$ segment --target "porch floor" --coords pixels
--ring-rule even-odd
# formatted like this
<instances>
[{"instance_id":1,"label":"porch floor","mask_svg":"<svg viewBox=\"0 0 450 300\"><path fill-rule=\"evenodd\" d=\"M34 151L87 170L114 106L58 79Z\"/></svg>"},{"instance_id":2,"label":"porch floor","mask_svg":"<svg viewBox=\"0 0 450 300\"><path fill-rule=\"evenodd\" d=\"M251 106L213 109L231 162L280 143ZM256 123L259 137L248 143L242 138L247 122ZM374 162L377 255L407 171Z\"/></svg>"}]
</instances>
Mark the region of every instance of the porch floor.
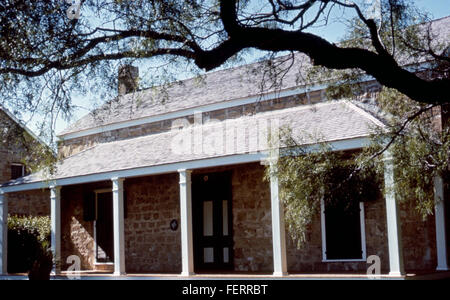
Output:
<instances>
[{"instance_id":1,"label":"porch floor","mask_svg":"<svg viewBox=\"0 0 450 300\"><path fill-rule=\"evenodd\" d=\"M89 271L82 271L75 273L63 272L59 275L52 276L52 280L67 280L71 276L78 276L80 280L374 280L366 274L358 273L295 273L282 276L274 276L270 274L240 273L214 274L196 274L189 276L182 276L179 274L143 274L133 273L117 276L109 272ZM450 271L420 271L416 272L409 272L405 275L401 276L392 276L385 273L374 279L385 280L435 280L450 279ZM27 274L9 274L0 276L0 280L28 280Z\"/></svg>"}]
</instances>

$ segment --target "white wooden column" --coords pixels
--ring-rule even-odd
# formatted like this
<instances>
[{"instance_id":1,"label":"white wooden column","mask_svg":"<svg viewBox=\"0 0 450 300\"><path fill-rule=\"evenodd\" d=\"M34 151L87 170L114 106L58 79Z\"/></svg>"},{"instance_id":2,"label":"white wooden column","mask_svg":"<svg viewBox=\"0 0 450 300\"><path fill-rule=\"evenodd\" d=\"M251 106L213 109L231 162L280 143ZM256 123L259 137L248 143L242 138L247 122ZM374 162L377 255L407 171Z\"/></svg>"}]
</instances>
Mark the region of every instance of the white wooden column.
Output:
<instances>
[{"instance_id":1,"label":"white wooden column","mask_svg":"<svg viewBox=\"0 0 450 300\"><path fill-rule=\"evenodd\" d=\"M112 181L113 207L113 223L114 245L114 275L118 276L125 274L125 248L124 225L124 192L123 183L124 179L115 177L111 179Z\"/></svg>"},{"instance_id":2,"label":"white wooden column","mask_svg":"<svg viewBox=\"0 0 450 300\"><path fill-rule=\"evenodd\" d=\"M7 230L8 206L8 202L4 194L0 192L0 275L6 275L7 273Z\"/></svg>"},{"instance_id":3,"label":"white wooden column","mask_svg":"<svg viewBox=\"0 0 450 300\"><path fill-rule=\"evenodd\" d=\"M181 231L182 264L182 276L188 276L194 274L194 265L193 242L192 215L192 203L191 170L180 169L182 170L178 170L180 178L179 185L180 183L180 197Z\"/></svg>"},{"instance_id":4,"label":"white wooden column","mask_svg":"<svg viewBox=\"0 0 450 300\"><path fill-rule=\"evenodd\" d=\"M400 276L405 274L404 268L401 226L400 217L398 211L398 202L397 204L394 188L395 183L394 172L394 160L390 152L386 151L384 154L384 177L386 193L385 197L386 205L387 225L390 271L389 275L396 276Z\"/></svg>"},{"instance_id":5,"label":"white wooden column","mask_svg":"<svg viewBox=\"0 0 450 300\"><path fill-rule=\"evenodd\" d=\"M54 274L60 274L61 270L61 186L50 186L50 197L51 231L51 249L53 256L54 260L54 264L52 272Z\"/></svg>"},{"instance_id":6,"label":"white wooden column","mask_svg":"<svg viewBox=\"0 0 450 300\"><path fill-rule=\"evenodd\" d=\"M278 178L273 172L275 167L275 163L270 162L271 174L270 179L271 201L272 229L273 251L274 271L273 276L282 276L287 275L286 241L285 235L285 231L284 210L283 205L279 197L279 189Z\"/></svg>"},{"instance_id":7,"label":"white wooden column","mask_svg":"<svg viewBox=\"0 0 450 300\"><path fill-rule=\"evenodd\" d=\"M437 263L437 271L445 271L449 270L447 252L446 222L445 215L444 187L442 177L434 177L434 187L435 209L436 237Z\"/></svg>"}]
</instances>

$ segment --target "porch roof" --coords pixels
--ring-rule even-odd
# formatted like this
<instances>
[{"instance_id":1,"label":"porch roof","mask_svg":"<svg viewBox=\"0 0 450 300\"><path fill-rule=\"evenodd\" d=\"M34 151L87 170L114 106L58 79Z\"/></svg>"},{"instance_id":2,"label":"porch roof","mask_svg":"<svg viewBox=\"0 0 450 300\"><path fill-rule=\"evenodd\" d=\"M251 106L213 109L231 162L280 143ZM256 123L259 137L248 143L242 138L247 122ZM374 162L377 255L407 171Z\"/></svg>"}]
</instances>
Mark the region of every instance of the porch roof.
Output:
<instances>
[{"instance_id":1,"label":"porch roof","mask_svg":"<svg viewBox=\"0 0 450 300\"><path fill-rule=\"evenodd\" d=\"M323 142L336 142L368 137L375 127L384 127L382 123L364 110L345 100L341 100L262 113L220 122L213 122L146 136L100 144L94 146L67 158L57 164L55 175L49 176L43 171L3 184L1 189L7 192L11 187L80 177L150 167L173 165L177 165L182 167L190 162L241 155L260 154L268 150L267 141L269 132L268 128L288 125L297 139L304 145L311 145ZM258 161L259 156L254 156L254 161ZM360 148L360 144L353 148ZM91 181L96 181L94 177Z\"/></svg>"}]
</instances>

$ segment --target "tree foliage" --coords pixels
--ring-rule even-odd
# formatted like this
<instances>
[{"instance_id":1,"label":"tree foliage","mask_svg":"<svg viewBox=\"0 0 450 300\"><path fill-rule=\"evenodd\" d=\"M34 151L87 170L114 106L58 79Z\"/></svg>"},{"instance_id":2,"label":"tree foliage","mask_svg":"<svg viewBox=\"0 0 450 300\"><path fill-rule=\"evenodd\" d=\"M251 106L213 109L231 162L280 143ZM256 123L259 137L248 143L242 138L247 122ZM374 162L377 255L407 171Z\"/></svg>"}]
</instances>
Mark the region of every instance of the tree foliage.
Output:
<instances>
[{"instance_id":1,"label":"tree foliage","mask_svg":"<svg viewBox=\"0 0 450 300\"><path fill-rule=\"evenodd\" d=\"M395 90L384 88L378 95L376 102L379 108L377 116L384 120L386 127L374 127L370 145L359 151L349 152L334 152L330 145L318 142L319 146L315 149L303 144L301 140L296 139L289 128L282 130L280 143L282 150L275 168L266 167L266 178L272 175L278 176L280 187L280 197L285 205L286 221L289 232L300 248L305 241L308 229L319 212L322 200L327 205L340 205L345 209L352 207L354 203L379 200L382 193L394 192L398 201L415 207L417 212L424 220L434 213L435 200L434 189L434 181L436 177L441 177L448 190L450 163L450 128L441 118L447 114L444 110L449 108L413 101ZM392 191L384 187L385 153L393 156L395 185Z\"/></svg>"},{"instance_id":2,"label":"tree foliage","mask_svg":"<svg viewBox=\"0 0 450 300\"><path fill-rule=\"evenodd\" d=\"M280 135L281 155L278 159L275 167L266 167L266 179L274 175L278 177L280 189L280 199L284 202L286 224L290 235L300 248L306 240L308 230L314 218L319 213L322 203L328 207L339 207L346 211L350 212L355 205L361 202L375 201L380 198L382 183L382 173L377 172L377 166L375 160L363 161L363 155L359 152L334 152L329 144L320 144L317 149L312 149L309 145L303 146L301 141L296 140L293 136L290 128L284 128Z\"/></svg>"},{"instance_id":3,"label":"tree foliage","mask_svg":"<svg viewBox=\"0 0 450 300\"><path fill-rule=\"evenodd\" d=\"M448 106L442 106L426 105L412 100L392 89L384 89L379 95L378 99L381 107L387 114L388 130L383 136L377 131L378 137L375 141L381 146L380 135L385 137L384 149L389 149L394 156L395 162L395 176L396 180L395 191L398 198L401 202L410 201L414 202L417 210L424 218L434 212L434 177L443 177L445 184L449 184L448 177L450 166L450 129L448 125L448 111Z\"/></svg>"},{"instance_id":4,"label":"tree foliage","mask_svg":"<svg viewBox=\"0 0 450 300\"><path fill-rule=\"evenodd\" d=\"M154 83L167 76L169 68L174 72L188 68L208 71L221 66L254 49L270 54L296 50L309 56L314 65L336 70L354 70L374 77L383 85L397 90L417 101L425 103L448 103L448 68L433 77L421 76L403 66L431 60L448 63L449 57L441 54L449 44L439 42L425 25L416 25L430 20L424 14L412 8L412 0L382 0L378 15L366 14L367 1L319 0L138 0L94 0L74 1L80 3L80 17L73 15L68 1L22 0L5 0L0 3L0 98L18 114L37 113L47 117L41 127L43 132L54 127L57 117L71 118L74 96L87 96L92 89L101 98L112 98L116 85L117 65L134 61L149 67L143 77ZM332 43L310 30L319 26L333 26L332 15L337 15L353 29L345 39L359 43ZM167 66L164 72L155 71L156 66Z\"/></svg>"}]
</instances>

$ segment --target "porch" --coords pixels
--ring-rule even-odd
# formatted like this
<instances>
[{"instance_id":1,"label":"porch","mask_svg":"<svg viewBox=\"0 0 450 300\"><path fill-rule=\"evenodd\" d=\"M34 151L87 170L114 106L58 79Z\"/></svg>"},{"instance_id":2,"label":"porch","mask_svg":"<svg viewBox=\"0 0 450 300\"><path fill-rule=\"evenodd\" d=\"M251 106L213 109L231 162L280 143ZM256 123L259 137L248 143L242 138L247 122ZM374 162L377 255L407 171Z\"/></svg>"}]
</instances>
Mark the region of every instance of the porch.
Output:
<instances>
[{"instance_id":1,"label":"porch","mask_svg":"<svg viewBox=\"0 0 450 300\"><path fill-rule=\"evenodd\" d=\"M320 227L313 228L314 234L306 250L297 250L285 231L281 205L278 199L278 185L275 177L269 182L263 182L264 167L258 162L206 166L198 169L124 178L113 178L109 181L90 182L51 188L52 249L61 264L55 266L54 274L58 277L70 274L65 270L74 270L75 261L66 261L72 255L80 257L80 264L76 269L81 271L81 278L108 278L115 275L123 279L133 278L168 279L192 277L196 279L207 278L261 278L278 277L288 279L362 279L369 278L365 271L369 265L365 262L369 254L379 253L382 262L380 279L410 279L435 273L431 271L405 272L401 234L382 240L373 238L377 234L369 224L383 222L383 218L377 219L370 211L379 213L384 208L386 217L392 214L388 199L380 199L378 206L366 207L365 228L368 238L364 237L364 254L359 261L324 261ZM219 218L219 224L215 224L205 215L196 215L195 210L213 208L203 201L198 205L192 183L199 179L203 180L214 174L225 173L234 173L229 182L232 193L228 198L233 209L226 212L229 217L227 230L233 238L225 257L222 244L201 246L197 237L202 236L225 222L225 218ZM99 262L98 239L95 223L86 219L85 201L93 198L85 195L87 190L96 194L111 193L111 237L112 246L110 260ZM398 256L390 256L393 247L398 250ZM226 191L217 191L221 201ZM386 224L388 231L393 222L388 219ZM179 222L175 229L171 226L173 221ZM211 263L212 268L205 267L204 262ZM225 226L218 228L223 234ZM373 250L386 247L386 251ZM98 268L107 265L100 273ZM220 215L224 215L225 211L221 210ZM194 229L200 225L202 229Z\"/></svg>"}]
</instances>

